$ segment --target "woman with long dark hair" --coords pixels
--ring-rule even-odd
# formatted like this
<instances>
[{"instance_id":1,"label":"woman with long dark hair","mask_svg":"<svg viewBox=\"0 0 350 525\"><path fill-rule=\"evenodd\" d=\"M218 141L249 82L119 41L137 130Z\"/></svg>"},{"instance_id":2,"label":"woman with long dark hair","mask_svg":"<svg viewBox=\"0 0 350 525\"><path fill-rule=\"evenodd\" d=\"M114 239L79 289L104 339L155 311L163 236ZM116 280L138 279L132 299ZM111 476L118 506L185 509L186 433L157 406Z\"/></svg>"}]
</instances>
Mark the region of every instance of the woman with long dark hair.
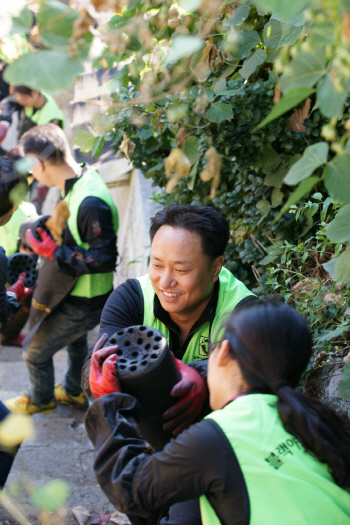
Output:
<instances>
[{"instance_id":1,"label":"woman with long dark hair","mask_svg":"<svg viewBox=\"0 0 350 525\"><path fill-rule=\"evenodd\" d=\"M132 423L132 417L138 401L126 394L114 393L96 400L89 410L86 423L88 433L95 446L95 472L102 489L117 509L131 516L133 523L144 523L154 510L159 516L162 508L187 500L199 499L202 524L207 525L344 525L350 523L350 422L314 398L310 398L294 390L311 357L312 337L305 321L292 307L280 302L263 300L253 302L233 313L226 323L222 341L214 346L209 358L208 381L212 413L170 442L163 451L153 455L147 443L139 436ZM171 524L171 516L160 522ZM105 370L108 374L108 357Z\"/></svg>"}]
</instances>

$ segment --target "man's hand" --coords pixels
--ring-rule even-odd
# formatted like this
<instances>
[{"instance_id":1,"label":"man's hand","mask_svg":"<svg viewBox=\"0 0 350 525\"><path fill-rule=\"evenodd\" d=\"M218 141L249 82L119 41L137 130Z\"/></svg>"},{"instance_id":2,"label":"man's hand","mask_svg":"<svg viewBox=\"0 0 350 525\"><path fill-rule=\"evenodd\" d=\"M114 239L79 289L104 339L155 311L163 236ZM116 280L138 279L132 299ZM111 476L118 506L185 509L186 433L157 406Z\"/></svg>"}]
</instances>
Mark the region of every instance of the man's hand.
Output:
<instances>
[{"instance_id":1,"label":"man's hand","mask_svg":"<svg viewBox=\"0 0 350 525\"><path fill-rule=\"evenodd\" d=\"M198 372L178 359L174 358L176 367L182 379L172 388L171 395L175 397L180 397L179 401L164 412L163 417L167 422L163 425L163 429L167 431L171 430L175 436L190 426L197 418L201 412L207 397L207 390L204 382Z\"/></svg>"},{"instance_id":2,"label":"man's hand","mask_svg":"<svg viewBox=\"0 0 350 525\"><path fill-rule=\"evenodd\" d=\"M14 296L17 302L19 302L23 299L27 297L29 295L33 293L34 287L29 288L25 287L26 276L25 272L21 272L19 276L17 281L7 290L7 294L10 295Z\"/></svg>"},{"instance_id":3,"label":"man's hand","mask_svg":"<svg viewBox=\"0 0 350 525\"><path fill-rule=\"evenodd\" d=\"M93 395L96 399L108 394L117 392L121 392L119 381L117 377L116 370L117 355L116 352L119 349L119 345L115 345L102 348L108 338L108 334L103 334L94 347L91 359L90 375L89 376L90 389Z\"/></svg>"},{"instance_id":4,"label":"man's hand","mask_svg":"<svg viewBox=\"0 0 350 525\"><path fill-rule=\"evenodd\" d=\"M55 242L46 231L39 227L37 231L42 241L38 241L33 234L29 229L26 232L26 242L31 249L38 255L48 258L52 260L54 259L54 253L58 246Z\"/></svg>"}]
</instances>

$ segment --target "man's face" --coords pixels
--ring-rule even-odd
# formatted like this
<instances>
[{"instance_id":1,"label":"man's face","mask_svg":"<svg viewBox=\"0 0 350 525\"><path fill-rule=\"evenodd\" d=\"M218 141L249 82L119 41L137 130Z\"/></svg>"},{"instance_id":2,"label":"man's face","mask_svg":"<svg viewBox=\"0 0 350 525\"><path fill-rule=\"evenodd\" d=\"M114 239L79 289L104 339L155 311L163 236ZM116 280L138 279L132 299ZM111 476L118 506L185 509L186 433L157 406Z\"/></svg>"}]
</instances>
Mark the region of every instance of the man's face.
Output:
<instances>
[{"instance_id":1,"label":"man's face","mask_svg":"<svg viewBox=\"0 0 350 525\"><path fill-rule=\"evenodd\" d=\"M32 107L37 103L39 96L40 98L40 93L34 91L30 94L24 94L16 92L15 91L14 95L17 101L21 106L26 107Z\"/></svg>"},{"instance_id":2,"label":"man's face","mask_svg":"<svg viewBox=\"0 0 350 525\"><path fill-rule=\"evenodd\" d=\"M34 156L31 154L25 156L31 158L32 158L34 163L30 171L30 173L33 177L35 179L44 184L48 187L50 187L54 185L52 182L48 172L47 167L42 161L37 158L33 158Z\"/></svg>"},{"instance_id":3,"label":"man's face","mask_svg":"<svg viewBox=\"0 0 350 525\"><path fill-rule=\"evenodd\" d=\"M193 313L207 300L212 291L222 265L223 256L213 260L203 253L200 236L196 233L183 229L164 225L160 227L154 237L151 248L151 259L149 269L149 276L154 290L158 297L163 308L171 314L177 314L184 315Z\"/></svg>"}]
</instances>

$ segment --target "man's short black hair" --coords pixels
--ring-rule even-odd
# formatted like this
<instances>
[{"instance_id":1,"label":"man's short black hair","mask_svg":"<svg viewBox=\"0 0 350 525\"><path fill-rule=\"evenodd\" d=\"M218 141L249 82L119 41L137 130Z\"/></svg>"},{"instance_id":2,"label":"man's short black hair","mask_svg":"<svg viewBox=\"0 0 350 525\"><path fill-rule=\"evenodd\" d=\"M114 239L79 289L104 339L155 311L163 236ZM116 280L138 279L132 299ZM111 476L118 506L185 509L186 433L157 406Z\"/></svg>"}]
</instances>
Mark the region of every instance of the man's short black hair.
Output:
<instances>
[{"instance_id":1,"label":"man's short black hair","mask_svg":"<svg viewBox=\"0 0 350 525\"><path fill-rule=\"evenodd\" d=\"M170 206L158 212L151 220L151 226L149 231L151 242L159 228L164 225L187 230L198 234L201 238L203 253L212 258L223 255L227 246L230 234L229 224L224 214L216 206L192 205L183 205L171 204Z\"/></svg>"},{"instance_id":2,"label":"man's short black hair","mask_svg":"<svg viewBox=\"0 0 350 525\"><path fill-rule=\"evenodd\" d=\"M23 189L25 190L27 186L26 178L20 175L14 166L14 160L4 157L0 157L0 218L10 211L14 206L18 205L18 200L13 192L15 187L21 183L21 194L23 197Z\"/></svg>"},{"instance_id":3,"label":"man's short black hair","mask_svg":"<svg viewBox=\"0 0 350 525\"><path fill-rule=\"evenodd\" d=\"M14 86L14 93L18 93L26 95L32 95L33 92L35 92L35 90L33 90L29 87L24 85L18 85Z\"/></svg>"},{"instance_id":4,"label":"man's short black hair","mask_svg":"<svg viewBox=\"0 0 350 525\"><path fill-rule=\"evenodd\" d=\"M66 161L67 155L69 152L69 146L65 135L62 129L58 126L52 123L49 123L44 125L33 127L21 137L20 143L23 147L25 154L32 154L38 157L43 162L48 161L52 164L59 165Z\"/></svg>"}]
</instances>

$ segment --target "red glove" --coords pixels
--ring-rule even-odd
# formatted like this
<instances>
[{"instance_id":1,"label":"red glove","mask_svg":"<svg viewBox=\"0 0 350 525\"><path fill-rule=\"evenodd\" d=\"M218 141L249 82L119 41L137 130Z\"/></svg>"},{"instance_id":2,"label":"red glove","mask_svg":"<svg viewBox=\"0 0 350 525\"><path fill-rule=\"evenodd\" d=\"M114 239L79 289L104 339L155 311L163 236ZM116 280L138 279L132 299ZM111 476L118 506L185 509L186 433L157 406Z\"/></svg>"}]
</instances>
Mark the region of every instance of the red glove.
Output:
<instances>
[{"instance_id":1,"label":"red glove","mask_svg":"<svg viewBox=\"0 0 350 525\"><path fill-rule=\"evenodd\" d=\"M7 121L0 121L0 144L1 144L5 137L7 133L9 126L9 122Z\"/></svg>"},{"instance_id":2,"label":"red glove","mask_svg":"<svg viewBox=\"0 0 350 525\"><path fill-rule=\"evenodd\" d=\"M6 291L10 295L14 295L16 299L17 302L19 302L23 299L27 297L29 295L33 293L34 287L29 288L25 287L26 276L25 272L22 272L19 276L17 281Z\"/></svg>"},{"instance_id":3,"label":"red glove","mask_svg":"<svg viewBox=\"0 0 350 525\"><path fill-rule=\"evenodd\" d=\"M174 358L176 367L182 379L173 387L170 393L175 397L180 397L179 401L164 412L163 417L167 422L162 426L165 431L172 430L173 434L177 435L190 426L197 418L201 412L207 397L207 389L205 383L198 372L178 359Z\"/></svg>"},{"instance_id":4,"label":"red glove","mask_svg":"<svg viewBox=\"0 0 350 525\"><path fill-rule=\"evenodd\" d=\"M54 253L58 246L48 233L40 227L38 227L37 230L42 241L38 241L33 234L29 229L26 232L26 242L31 249L37 254L52 260L54 259Z\"/></svg>"},{"instance_id":5,"label":"red glove","mask_svg":"<svg viewBox=\"0 0 350 525\"><path fill-rule=\"evenodd\" d=\"M103 334L94 347L92 355L89 379L91 392L96 399L110 393L121 392L119 381L116 374L116 364L118 356L117 357L116 350L120 349L118 345L109 346L102 348L108 338L108 334Z\"/></svg>"}]
</instances>

